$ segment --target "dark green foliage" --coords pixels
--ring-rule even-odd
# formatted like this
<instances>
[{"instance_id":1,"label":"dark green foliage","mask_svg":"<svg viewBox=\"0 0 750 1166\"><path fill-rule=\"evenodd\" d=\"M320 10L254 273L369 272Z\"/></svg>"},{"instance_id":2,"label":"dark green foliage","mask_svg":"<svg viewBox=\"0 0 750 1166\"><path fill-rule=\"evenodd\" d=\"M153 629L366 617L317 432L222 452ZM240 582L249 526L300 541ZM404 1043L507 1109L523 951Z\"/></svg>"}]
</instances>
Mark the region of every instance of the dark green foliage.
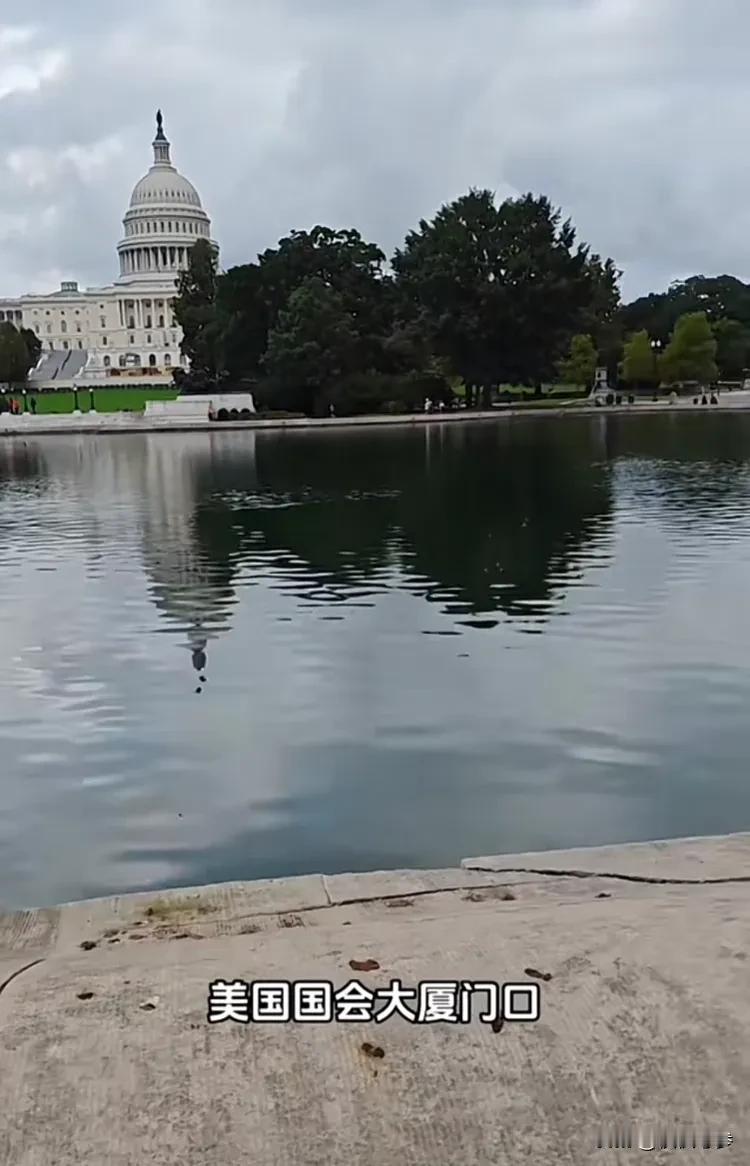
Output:
<instances>
[{"instance_id":1,"label":"dark green foliage","mask_svg":"<svg viewBox=\"0 0 750 1166\"><path fill-rule=\"evenodd\" d=\"M277 407L302 411L309 414L318 411L325 390L357 369L362 355L362 344L353 315L349 310L343 296L318 277L309 277L290 296L287 307L279 312L275 326L269 334L263 365L275 390Z\"/></svg>"},{"instance_id":2,"label":"dark green foliage","mask_svg":"<svg viewBox=\"0 0 750 1166\"><path fill-rule=\"evenodd\" d=\"M688 381L697 381L703 384L707 384L716 379L718 372L715 360L717 345L705 312L691 312L681 317L676 323L672 337L662 357L660 367L662 376L666 383L673 384Z\"/></svg>"},{"instance_id":3,"label":"dark green foliage","mask_svg":"<svg viewBox=\"0 0 750 1166\"><path fill-rule=\"evenodd\" d=\"M27 370L33 369L39 359L42 349L41 341L33 330L25 328L21 328L20 333L26 347L27 353Z\"/></svg>"},{"instance_id":4,"label":"dark green foliage","mask_svg":"<svg viewBox=\"0 0 750 1166\"><path fill-rule=\"evenodd\" d=\"M265 408L317 413L330 408L357 411L378 405L384 409L421 407L425 398L450 401L449 378L459 376L467 383L466 403L489 403L492 385L503 382L537 385L548 379L576 333L591 335L594 344L613 326L618 300L616 268L576 242L574 230L544 198L526 197L496 205L490 191L472 191L411 233L393 261L393 275L386 273L384 252L354 231L315 226L310 232L295 231L250 263L217 276L215 259L208 245L199 241L193 250L189 269L180 280L176 314L185 334L183 349L191 361L191 373L182 379L181 390L224 374L232 388L248 377L257 382L254 392Z\"/></svg>"},{"instance_id":5,"label":"dark green foliage","mask_svg":"<svg viewBox=\"0 0 750 1166\"><path fill-rule=\"evenodd\" d=\"M736 319L721 318L712 324L712 330L717 346L715 358L720 378L727 380L742 380L750 367L750 326Z\"/></svg>"},{"instance_id":6,"label":"dark green foliage","mask_svg":"<svg viewBox=\"0 0 750 1166\"><path fill-rule=\"evenodd\" d=\"M25 382L29 368L35 363L25 341L23 334L11 323L3 322L0 326L0 383L20 384Z\"/></svg>"},{"instance_id":7,"label":"dark green foliage","mask_svg":"<svg viewBox=\"0 0 750 1166\"><path fill-rule=\"evenodd\" d=\"M426 397L435 403L442 401L450 403L453 395L445 379L439 375L414 371L398 374L369 371L353 373L337 381L324 397L325 404L337 416L349 416L383 412L392 413L409 413L422 411Z\"/></svg>"},{"instance_id":8,"label":"dark green foliage","mask_svg":"<svg viewBox=\"0 0 750 1166\"><path fill-rule=\"evenodd\" d=\"M646 330L640 330L629 337L624 346L624 353L622 369L622 379L627 385L638 388L654 387L658 385L660 378L656 354L651 345L651 340Z\"/></svg>"},{"instance_id":9,"label":"dark green foliage","mask_svg":"<svg viewBox=\"0 0 750 1166\"><path fill-rule=\"evenodd\" d=\"M591 388L595 378L597 363L597 351L591 336L579 334L572 338L567 356L559 363L558 368L560 379L565 383L574 385L584 389Z\"/></svg>"},{"instance_id":10,"label":"dark green foliage","mask_svg":"<svg viewBox=\"0 0 750 1166\"><path fill-rule=\"evenodd\" d=\"M210 382L215 377L219 367L218 347L219 343L219 331L216 308L217 284L217 261L215 251L207 240L199 238L190 250L188 267L180 276L178 282L178 295L175 302L175 317L183 332L182 351L189 358L191 373Z\"/></svg>"},{"instance_id":11,"label":"dark green foliage","mask_svg":"<svg viewBox=\"0 0 750 1166\"><path fill-rule=\"evenodd\" d=\"M338 231L317 225L311 232L295 231L259 256L258 262L235 268L223 275L219 284L217 304L223 340L223 363L231 375L262 373L264 356L269 340L292 296L307 281L315 279L338 294L360 340L363 359L370 363L377 358L380 336L389 323L390 300L382 269L385 257L379 248L364 241L356 230Z\"/></svg>"},{"instance_id":12,"label":"dark green foliage","mask_svg":"<svg viewBox=\"0 0 750 1166\"><path fill-rule=\"evenodd\" d=\"M626 334L645 328L651 336L665 343L681 316L696 311L704 312L711 324L723 319L738 321L750 329L750 286L730 275L711 277L696 275L682 281L673 283L666 292L650 294L622 307L619 313L621 327Z\"/></svg>"},{"instance_id":13,"label":"dark green foliage","mask_svg":"<svg viewBox=\"0 0 750 1166\"><path fill-rule=\"evenodd\" d=\"M489 386L498 382L536 384L551 378L573 335L584 330L594 333L612 321L618 304L617 272L611 260L603 261L579 243L570 221L563 221L545 197L526 196L496 206L492 192L475 190L442 208L432 222L422 221L393 259L397 285L407 307L428 326L436 350L469 385Z\"/></svg>"}]
</instances>

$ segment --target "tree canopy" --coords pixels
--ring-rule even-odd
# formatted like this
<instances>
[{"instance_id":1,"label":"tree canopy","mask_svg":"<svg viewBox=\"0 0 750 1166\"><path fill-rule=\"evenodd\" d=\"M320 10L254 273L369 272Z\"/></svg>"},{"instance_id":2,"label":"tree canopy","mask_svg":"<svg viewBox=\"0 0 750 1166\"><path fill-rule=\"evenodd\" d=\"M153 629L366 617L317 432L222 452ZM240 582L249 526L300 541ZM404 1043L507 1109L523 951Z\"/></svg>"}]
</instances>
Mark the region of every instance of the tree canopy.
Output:
<instances>
[{"instance_id":1,"label":"tree canopy","mask_svg":"<svg viewBox=\"0 0 750 1166\"><path fill-rule=\"evenodd\" d=\"M672 337L661 358L660 369L662 377L666 383L671 384L687 381L698 381L705 384L715 379L719 375L715 359L717 348L717 342L713 334L705 312L694 312L683 315L676 323Z\"/></svg>"},{"instance_id":2,"label":"tree canopy","mask_svg":"<svg viewBox=\"0 0 750 1166\"><path fill-rule=\"evenodd\" d=\"M180 274L178 282L178 293L175 303L175 317L183 332L182 352L188 357L193 375L209 378L215 376L219 367L218 350L219 335L216 312L217 278L217 260L215 252L208 240L199 238L190 250L187 269Z\"/></svg>"},{"instance_id":3,"label":"tree canopy","mask_svg":"<svg viewBox=\"0 0 750 1166\"><path fill-rule=\"evenodd\" d=\"M183 352L189 357L192 377L256 383L270 406L318 410L325 400L342 402L342 385L355 383L358 400L380 399L381 408L414 401L423 388L432 399L443 399L452 381L464 380L472 404L472 385L480 386L486 398L492 386L505 382L539 385L552 378L576 335L589 336L592 349L612 342L619 300L617 268L577 241L575 229L544 196L527 195L497 203L491 191L470 190L411 231L388 267L383 251L354 230L339 230L319 225L308 231L293 231L251 262L217 274L215 255L206 240L197 241L179 283L176 316L184 331ZM586 369L591 361L591 347L586 350Z\"/></svg>"},{"instance_id":4,"label":"tree canopy","mask_svg":"<svg viewBox=\"0 0 750 1166\"><path fill-rule=\"evenodd\" d=\"M625 344L622 367L622 378L625 383L632 387L642 388L657 385L659 378L656 355L651 340L647 331L643 329L633 334Z\"/></svg>"},{"instance_id":5,"label":"tree canopy","mask_svg":"<svg viewBox=\"0 0 750 1166\"><path fill-rule=\"evenodd\" d=\"M27 330L19 331L12 323L4 322L0 324L0 383L19 384L25 382L29 369L37 362L40 346L34 333L28 333L38 344L32 344L27 338Z\"/></svg>"},{"instance_id":6,"label":"tree canopy","mask_svg":"<svg viewBox=\"0 0 750 1166\"><path fill-rule=\"evenodd\" d=\"M438 351L466 382L486 386L500 382L532 384L550 378L576 332L602 327L612 320L618 304L617 272L611 259L604 262L583 243L577 243L574 227L542 196L527 195L498 204L490 190L474 190L442 208L431 222L422 221L396 253L393 265L402 302L426 323Z\"/></svg>"},{"instance_id":7,"label":"tree canopy","mask_svg":"<svg viewBox=\"0 0 750 1166\"><path fill-rule=\"evenodd\" d=\"M378 247L365 241L356 230L335 230L317 225L310 232L295 231L259 256L257 262L234 268L220 278L216 304L222 333L225 367L234 376L256 376L262 373L264 355L272 332L294 293L309 280L316 280L341 295L343 309L349 312L358 335L364 341L369 341L368 352L371 363L376 357L377 337L387 325L389 298L383 275L385 257Z\"/></svg>"},{"instance_id":8,"label":"tree canopy","mask_svg":"<svg viewBox=\"0 0 750 1166\"><path fill-rule=\"evenodd\" d=\"M653 293L639 298L621 309L619 316L624 333L629 333L645 328L651 336L666 343L680 317L691 312L704 312L711 323L723 319L733 319L750 328L750 286L730 275L711 277L696 275L682 281L674 282L665 292Z\"/></svg>"},{"instance_id":9,"label":"tree canopy","mask_svg":"<svg viewBox=\"0 0 750 1166\"><path fill-rule=\"evenodd\" d=\"M741 380L750 366L750 326L737 319L721 317L712 324L712 330L717 346L715 358L720 377L727 380Z\"/></svg>"},{"instance_id":10,"label":"tree canopy","mask_svg":"<svg viewBox=\"0 0 750 1166\"><path fill-rule=\"evenodd\" d=\"M355 318L348 309L344 295L318 277L308 277L290 296L287 306L279 312L276 323L269 335L267 348L263 362L272 384L283 393L285 406L309 413L314 412L326 388L357 369L360 359L361 339L357 331Z\"/></svg>"},{"instance_id":11,"label":"tree canopy","mask_svg":"<svg viewBox=\"0 0 750 1166\"><path fill-rule=\"evenodd\" d=\"M595 377L597 364L597 351L592 336L578 334L572 337L568 353L564 359L559 362L558 371L562 381L582 388L591 388Z\"/></svg>"}]
</instances>

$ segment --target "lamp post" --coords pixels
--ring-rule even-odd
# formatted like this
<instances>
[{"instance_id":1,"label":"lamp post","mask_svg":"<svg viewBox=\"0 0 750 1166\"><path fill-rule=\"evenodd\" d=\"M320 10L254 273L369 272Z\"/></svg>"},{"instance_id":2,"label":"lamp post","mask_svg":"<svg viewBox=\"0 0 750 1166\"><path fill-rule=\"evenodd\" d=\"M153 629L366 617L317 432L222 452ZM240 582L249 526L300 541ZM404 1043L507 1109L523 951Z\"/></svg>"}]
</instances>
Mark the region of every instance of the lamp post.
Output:
<instances>
[{"instance_id":1,"label":"lamp post","mask_svg":"<svg viewBox=\"0 0 750 1166\"><path fill-rule=\"evenodd\" d=\"M663 347L662 340L655 339L651 341L651 347L653 359L654 393L655 395L660 384L659 371L659 359Z\"/></svg>"}]
</instances>

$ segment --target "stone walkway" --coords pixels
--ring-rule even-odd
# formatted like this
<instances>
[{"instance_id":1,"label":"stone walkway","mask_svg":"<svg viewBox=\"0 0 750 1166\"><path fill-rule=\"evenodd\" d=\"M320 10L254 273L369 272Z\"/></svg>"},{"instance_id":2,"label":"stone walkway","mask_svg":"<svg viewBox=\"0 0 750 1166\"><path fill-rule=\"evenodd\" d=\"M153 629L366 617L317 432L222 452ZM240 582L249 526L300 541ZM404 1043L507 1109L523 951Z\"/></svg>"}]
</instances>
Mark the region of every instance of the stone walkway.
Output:
<instances>
[{"instance_id":1,"label":"stone walkway","mask_svg":"<svg viewBox=\"0 0 750 1166\"><path fill-rule=\"evenodd\" d=\"M750 833L728 837L464 860L462 869L300 877L112 898L0 916L0 1162L20 1166L179 1166L354 1166L484 1166L631 1161L632 1153L596 1150L600 1125L626 1119L681 1121L735 1137L726 1160L749 1161L750 1105ZM352 980L387 995L393 979L409 989L428 981L520 982L539 989L542 1015L536 1023L412 1023L402 1018L325 1023L207 1023L208 984L214 981L330 981L337 991ZM681 1160L708 1163L717 1151L695 1150ZM651 1161L666 1162L673 1155L655 1152Z\"/></svg>"}]
</instances>

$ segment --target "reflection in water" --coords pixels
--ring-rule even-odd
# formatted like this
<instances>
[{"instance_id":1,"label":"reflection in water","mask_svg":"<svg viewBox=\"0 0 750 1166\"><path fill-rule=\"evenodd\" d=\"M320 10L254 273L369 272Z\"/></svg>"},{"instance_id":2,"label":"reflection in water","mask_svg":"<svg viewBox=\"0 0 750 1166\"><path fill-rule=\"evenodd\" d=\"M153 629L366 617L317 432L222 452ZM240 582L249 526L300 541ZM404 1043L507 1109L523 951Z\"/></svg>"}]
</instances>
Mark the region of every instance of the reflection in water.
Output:
<instances>
[{"instance_id":1,"label":"reflection in water","mask_svg":"<svg viewBox=\"0 0 750 1166\"><path fill-rule=\"evenodd\" d=\"M526 620L545 619L570 580L581 574L588 544L598 540L601 555L611 520L610 480L605 462L591 459L592 452L604 454L599 442L579 428L558 432L503 425L426 428L415 433L406 428L390 432L386 448L363 431L319 437L267 434L257 450L257 479L249 490L237 490L236 482L247 464L242 450L194 463L202 502L196 517L196 534L205 555L213 564L242 562L248 573L309 604L372 604L378 594L396 587L440 605L446 614L468 617L507 614ZM495 626L497 620L456 619L457 626Z\"/></svg>"},{"instance_id":2,"label":"reflection in water","mask_svg":"<svg viewBox=\"0 0 750 1166\"><path fill-rule=\"evenodd\" d=\"M750 428L744 416L541 419L349 431L92 437L8 442L0 447L0 637L6 660L0 679L0 737L5 763L0 786L0 903L39 903L133 888L310 871L453 863L464 854L740 829L750 816L743 780L749 688L742 649L750 555Z\"/></svg>"}]
</instances>

